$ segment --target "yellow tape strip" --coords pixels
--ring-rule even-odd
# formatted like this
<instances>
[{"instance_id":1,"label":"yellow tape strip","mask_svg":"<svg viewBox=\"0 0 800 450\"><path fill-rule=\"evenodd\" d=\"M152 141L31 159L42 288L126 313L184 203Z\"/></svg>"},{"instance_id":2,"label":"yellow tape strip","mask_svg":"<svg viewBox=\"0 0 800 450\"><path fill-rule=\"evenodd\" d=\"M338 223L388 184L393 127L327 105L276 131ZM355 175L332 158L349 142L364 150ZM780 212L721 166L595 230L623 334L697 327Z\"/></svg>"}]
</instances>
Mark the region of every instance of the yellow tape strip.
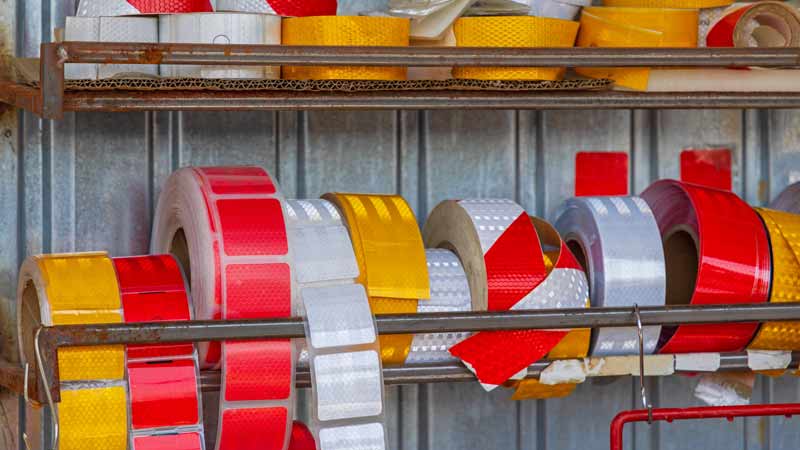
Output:
<instances>
[{"instance_id":1,"label":"yellow tape strip","mask_svg":"<svg viewBox=\"0 0 800 450\"><path fill-rule=\"evenodd\" d=\"M577 46L582 47L642 47L646 48L667 47L676 47L689 48L697 46L698 23L698 10L606 7L588 7L583 10L580 22L581 26ZM601 68L575 68L578 74L593 78L609 78L614 80L616 85L637 90L647 90L650 68Z\"/></svg>"},{"instance_id":2,"label":"yellow tape strip","mask_svg":"<svg viewBox=\"0 0 800 450\"><path fill-rule=\"evenodd\" d=\"M418 299L430 299L430 289L423 242L413 211L402 197L393 195L342 194L334 193L323 196L339 208L348 227L360 271L358 282L366 286L373 314L385 314L416 313ZM392 335L380 337L383 364L401 364L406 360L414 335Z\"/></svg>"},{"instance_id":3,"label":"yellow tape strip","mask_svg":"<svg viewBox=\"0 0 800 450\"><path fill-rule=\"evenodd\" d=\"M357 46L393 46L402 47L409 46L410 38L410 20L401 18L338 16L315 16L317 17L285 18L282 24L282 45ZM406 80L407 67L332 66L283 66L283 79L327 79Z\"/></svg>"},{"instance_id":4,"label":"yellow tape strip","mask_svg":"<svg viewBox=\"0 0 800 450\"><path fill-rule=\"evenodd\" d=\"M603 5L611 7L628 7L651 8L693 9L698 9L713 8L723 6L727 6L733 4L736 0L603 0Z\"/></svg>"},{"instance_id":5,"label":"yellow tape strip","mask_svg":"<svg viewBox=\"0 0 800 450\"><path fill-rule=\"evenodd\" d=\"M772 281L771 292L769 301L776 303L800 302L800 215L762 208L755 208L766 225L769 235L772 254ZM758 332L748 348L763 350L800 350L800 322L781 321L763 323Z\"/></svg>"},{"instance_id":6,"label":"yellow tape strip","mask_svg":"<svg viewBox=\"0 0 800 450\"><path fill-rule=\"evenodd\" d=\"M573 47L578 32L579 24L573 21L529 16L499 16L497 17L465 17L457 19L454 25L457 46L462 47ZM563 78L565 68L512 67L454 67L452 77L461 79L504 80L557 80Z\"/></svg>"},{"instance_id":7,"label":"yellow tape strip","mask_svg":"<svg viewBox=\"0 0 800 450\"><path fill-rule=\"evenodd\" d=\"M60 427L59 450L125 450L127 446L127 405L126 388L122 386L74 390L62 390L62 399L58 406L59 423Z\"/></svg>"}]
</instances>

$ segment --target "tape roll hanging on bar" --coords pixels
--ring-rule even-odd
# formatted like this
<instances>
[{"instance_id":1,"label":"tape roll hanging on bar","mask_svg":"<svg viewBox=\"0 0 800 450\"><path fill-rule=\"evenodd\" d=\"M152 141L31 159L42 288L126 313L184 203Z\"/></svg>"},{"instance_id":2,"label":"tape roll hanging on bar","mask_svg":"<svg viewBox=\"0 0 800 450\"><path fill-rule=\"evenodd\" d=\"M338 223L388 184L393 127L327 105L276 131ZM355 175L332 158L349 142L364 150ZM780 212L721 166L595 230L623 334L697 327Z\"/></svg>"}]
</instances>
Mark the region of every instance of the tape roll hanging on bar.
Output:
<instances>
[{"instance_id":1,"label":"tape roll hanging on bar","mask_svg":"<svg viewBox=\"0 0 800 450\"><path fill-rule=\"evenodd\" d=\"M289 235L296 263L294 273L297 305L305 319L306 342L312 382L311 415L311 429L320 450L336 450L356 447L380 450L388 448L385 426L382 369L377 332L364 285L355 282L359 274L359 269L349 235L335 206L326 200L290 200L286 203Z\"/></svg>"},{"instance_id":2,"label":"tape roll hanging on bar","mask_svg":"<svg viewBox=\"0 0 800 450\"><path fill-rule=\"evenodd\" d=\"M190 281L196 317L203 320L265 319L290 317L292 313L292 264L284 214L284 200L277 185L266 171L258 167L191 167L178 170L170 176L160 196L154 224L152 250L154 254L173 253L181 263ZM295 352L290 339L270 339L259 341L225 341L221 343L199 343L200 362L205 367L221 366L222 382L216 450L284 449L288 447L293 417Z\"/></svg>"},{"instance_id":3,"label":"tape roll hanging on bar","mask_svg":"<svg viewBox=\"0 0 800 450\"><path fill-rule=\"evenodd\" d=\"M276 15L287 17L321 16L336 15L337 11L337 0L304 0L300 1L294 0L216 0L216 12L228 11L252 13L260 13Z\"/></svg>"},{"instance_id":4,"label":"tape roll hanging on bar","mask_svg":"<svg viewBox=\"0 0 800 450\"><path fill-rule=\"evenodd\" d=\"M130 406L129 432L131 450L204 450L204 429L202 421L202 401L199 382L199 365L194 343L130 346L126 348L126 368L129 386ZM113 258L121 292L125 323L172 321L188 321L192 319L191 303L182 271L176 259L170 255Z\"/></svg>"},{"instance_id":5,"label":"tape roll hanging on bar","mask_svg":"<svg viewBox=\"0 0 800 450\"><path fill-rule=\"evenodd\" d=\"M150 0L79 0L76 16L99 17L165 14L192 13L212 12L214 9L212 0L160 0L156 1Z\"/></svg>"},{"instance_id":6,"label":"tape roll hanging on bar","mask_svg":"<svg viewBox=\"0 0 800 450\"><path fill-rule=\"evenodd\" d=\"M106 253L59 254L31 256L25 260L20 270L17 298L17 310L18 332L22 362L29 365L31 372L38 376L39 370L35 353L35 331L40 326L123 323L123 315L119 287L113 263ZM57 404L54 414L58 424L58 450L126 450L128 446L128 398L125 371L125 350L123 345L59 348L57 357L61 386L61 402ZM40 448L49 448L51 443L43 442Z\"/></svg>"},{"instance_id":7,"label":"tape roll hanging on bar","mask_svg":"<svg viewBox=\"0 0 800 450\"><path fill-rule=\"evenodd\" d=\"M689 305L765 303L768 299L771 268L769 242L764 224L753 209L733 193L673 180L661 180L648 187L641 195L653 211L661 233L664 250L667 285L666 305ZM676 327L663 327L659 341L660 353L716 352L739 352L748 345L759 325L755 323L736 323L721 325L683 325Z\"/></svg>"},{"instance_id":8,"label":"tape roll hanging on bar","mask_svg":"<svg viewBox=\"0 0 800 450\"><path fill-rule=\"evenodd\" d=\"M558 210L555 225L569 247L578 254L578 258L588 273L592 306L596 307L647 306L664 306L666 296L666 278L661 237L654 215L645 201L639 197L581 197L567 200ZM638 355L638 336L636 327L626 328L602 328L594 331L591 356ZM647 355L655 352L661 330L661 326L646 326L644 330L644 350Z\"/></svg>"}]
</instances>

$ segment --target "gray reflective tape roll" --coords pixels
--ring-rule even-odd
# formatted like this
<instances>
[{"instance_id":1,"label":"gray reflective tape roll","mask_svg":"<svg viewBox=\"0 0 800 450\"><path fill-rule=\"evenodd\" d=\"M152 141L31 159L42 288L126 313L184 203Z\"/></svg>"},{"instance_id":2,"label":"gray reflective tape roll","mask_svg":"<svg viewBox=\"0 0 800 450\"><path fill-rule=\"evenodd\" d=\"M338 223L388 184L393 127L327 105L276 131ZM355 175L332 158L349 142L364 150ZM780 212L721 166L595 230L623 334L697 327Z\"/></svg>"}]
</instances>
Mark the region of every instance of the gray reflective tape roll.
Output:
<instances>
[{"instance_id":1,"label":"gray reflective tape roll","mask_svg":"<svg viewBox=\"0 0 800 450\"><path fill-rule=\"evenodd\" d=\"M796 214L800 214L800 182L793 183L787 187L770 203L769 208Z\"/></svg>"},{"instance_id":2,"label":"gray reflective tape roll","mask_svg":"<svg viewBox=\"0 0 800 450\"><path fill-rule=\"evenodd\" d=\"M586 270L589 278L591 303L592 307L646 306L663 306L665 302L666 281L663 251L660 232L652 212L644 200L638 197L586 197L567 200L560 208L555 226ZM638 354L638 339L636 327L626 328L602 328L593 332L591 355L601 356ZM660 331L660 326L644 327L645 353L655 353Z\"/></svg>"}]
</instances>

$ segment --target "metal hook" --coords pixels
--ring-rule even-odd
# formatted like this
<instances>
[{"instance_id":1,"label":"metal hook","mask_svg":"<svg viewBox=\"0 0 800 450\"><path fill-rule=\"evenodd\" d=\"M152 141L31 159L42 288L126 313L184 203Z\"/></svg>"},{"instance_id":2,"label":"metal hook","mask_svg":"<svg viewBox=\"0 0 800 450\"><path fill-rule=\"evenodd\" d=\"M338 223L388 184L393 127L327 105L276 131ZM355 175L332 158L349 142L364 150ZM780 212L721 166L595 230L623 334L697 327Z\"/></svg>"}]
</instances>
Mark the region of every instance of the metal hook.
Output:
<instances>
[{"instance_id":1,"label":"metal hook","mask_svg":"<svg viewBox=\"0 0 800 450\"><path fill-rule=\"evenodd\" d=\"M634 304L634 314L636 318L637 326L637 331L639 347L639 361L641 398L643 407L648 409L648 424L653 424L653 405L647 402L646 388L644 382L645 371L644 364L645 359L644 350L644 336L639 307L638 304Z\"/></svg>"},{"instance_id":2,"label":"metal hook","mask_svg":"<svg viewBox=\"0 0 800 450\"><path fill-rule=\"evenodd\" d=\"M42 383L45 387L44 391L49 405L54 426L53 431L52 446L53 450L58 449L59 433L59 427L58 416L49 386L50 386L44 367L43 360L41 356L40 345L40 332L42 331L42 327L38 327L36 331L34 339L34 346L35 354Z\"/></svg>"}]
</instances>

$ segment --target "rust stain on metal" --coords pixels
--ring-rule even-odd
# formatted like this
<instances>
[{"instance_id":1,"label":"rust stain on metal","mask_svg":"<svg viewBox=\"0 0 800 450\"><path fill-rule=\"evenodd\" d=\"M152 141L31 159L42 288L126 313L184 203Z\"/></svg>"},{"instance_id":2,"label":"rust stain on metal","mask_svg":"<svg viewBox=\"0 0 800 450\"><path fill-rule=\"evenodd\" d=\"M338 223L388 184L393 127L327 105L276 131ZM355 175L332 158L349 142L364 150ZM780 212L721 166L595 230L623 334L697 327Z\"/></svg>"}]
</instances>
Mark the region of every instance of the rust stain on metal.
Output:
<instances>
[{"instance_id":1,"label":"rust stain on metal","mask_svg":"<svg viewBox=\"0 0 800 450\"><path fill-rule=\"evenodd\" d=\"M140 61L144 64L160 64L163 59L164 53L162 50L155 48L146 48Z\"/></svg>"}]
</instances>

